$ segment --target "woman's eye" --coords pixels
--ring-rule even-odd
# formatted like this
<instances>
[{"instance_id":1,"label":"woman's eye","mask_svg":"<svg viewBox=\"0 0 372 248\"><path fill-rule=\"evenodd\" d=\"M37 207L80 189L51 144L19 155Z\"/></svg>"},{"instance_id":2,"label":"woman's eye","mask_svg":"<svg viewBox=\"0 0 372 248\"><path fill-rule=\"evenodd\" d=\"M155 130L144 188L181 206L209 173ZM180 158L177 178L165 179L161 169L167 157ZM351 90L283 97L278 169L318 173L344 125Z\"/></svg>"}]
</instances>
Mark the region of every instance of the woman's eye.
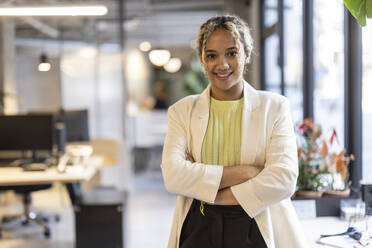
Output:
<instances>
[{"instance_id":1,"label":"woman's eye","mask_svg":"<svg viewBox=\"0 0 372 248\"><path fill-rule=\"evenodd\" d=\"M217 56L214 54L209 54L205 56L207 57L205 58L209 59L213 59Z\"/></svg>"},{"instance_id":2,"label":"woman's eye","mask_svg":"<svg viewBox=\"0 0 372 248\"><path fill-rule=\"evenodd\" d=\"M229 52L228 55L228 56L233 57L237 56L238 53L235 51L231 51L233 52Z\"/></svg>"}]
</instances>

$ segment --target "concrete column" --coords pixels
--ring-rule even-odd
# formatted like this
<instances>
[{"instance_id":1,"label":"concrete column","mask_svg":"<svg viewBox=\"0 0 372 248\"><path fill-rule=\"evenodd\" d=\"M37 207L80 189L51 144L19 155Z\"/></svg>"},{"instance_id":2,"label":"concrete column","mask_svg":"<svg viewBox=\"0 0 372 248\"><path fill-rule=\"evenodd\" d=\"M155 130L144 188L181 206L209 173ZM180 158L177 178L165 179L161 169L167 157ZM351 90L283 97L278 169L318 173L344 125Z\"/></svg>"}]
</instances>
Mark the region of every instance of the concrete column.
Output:
<instances>
[{"instance_id":1,"label":"concrete column","mask_svg":"<svg viewBox=\"0 0 372 248\"><path fill-rule=\"evenodd\" d=\"M18 108L17 87L15 76L15 25L12 19L0 19L0 93L5 96L3 99L3 104L4 108L0 107L0 114L4 113L7 114L13 114L18 112Z\"/></svg>"},{"instance_id":2,"label":"concrete column","mask_svg":"<svg viewBox=\"0 0 372 248\"><path fill-rule=\"evenodd\" d=\"M258 56L260 56L259 52L260 50L260 15L259 17L260 0L226 0L226 7L227 13L229 13L237 15L247 22L251 30L251 34L253 38L254 42L254 47L253 54L251 54L251 62L249 66L248 65L248 70L245 74L244 78L254 87L259 90L260 86L260 61Z\"/></svg>"}]
</instances>

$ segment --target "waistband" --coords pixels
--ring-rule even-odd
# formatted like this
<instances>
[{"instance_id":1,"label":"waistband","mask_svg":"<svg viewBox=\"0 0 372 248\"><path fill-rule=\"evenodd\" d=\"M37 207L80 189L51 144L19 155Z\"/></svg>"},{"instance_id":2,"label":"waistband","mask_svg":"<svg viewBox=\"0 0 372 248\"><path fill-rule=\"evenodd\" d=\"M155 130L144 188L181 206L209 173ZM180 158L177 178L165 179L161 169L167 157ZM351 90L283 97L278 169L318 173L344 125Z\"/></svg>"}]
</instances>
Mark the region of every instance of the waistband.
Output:
<instances>
[{"instance_id":1,"label":"waistband","mask_svg":"<svg viewBox=\"0 0 372 248\"><path fill-rule=\"evenodd\" d=\"M204 202L199 201L194 199L192 203L191 208L193 208L199 211L199 207L202 205L205 211L220 213L224 214L225 213L236 213L234 214L241 213L245 213L244 209L239 205L216 205L208 204Z\"/></svg>"}]
</instances>

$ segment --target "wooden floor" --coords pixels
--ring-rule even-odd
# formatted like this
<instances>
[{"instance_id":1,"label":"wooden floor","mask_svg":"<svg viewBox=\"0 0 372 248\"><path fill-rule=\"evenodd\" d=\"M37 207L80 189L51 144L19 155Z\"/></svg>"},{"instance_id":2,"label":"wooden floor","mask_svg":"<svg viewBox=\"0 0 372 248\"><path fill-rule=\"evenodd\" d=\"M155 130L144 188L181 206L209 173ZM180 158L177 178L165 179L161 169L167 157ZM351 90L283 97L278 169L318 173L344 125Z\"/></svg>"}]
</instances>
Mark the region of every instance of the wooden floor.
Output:
<instances>
[{"instance_id":1,"label":"wooden floor","mask_svg":"<svg viewBox=\"0 0 372 248\"><path fill-rule=\"evenodd\" d=\"M151 171L135 176L129 198L125 225L126 229L125 236L126 234L125 248L155 247L166 247L176 198L165 191L161 176L160 171ZM42 229L36 226L32 226L19 228L9 228L3 232L3 237L0 241L0 248L73 248L75 241L74 214L66 191L63 186L57 184L50 190L39 191L33 194L33 210L53 214L59 214L61 218L60 222L52 222L50 226L52 235L50 239L45 239L42 233ZM8 192L7 194L0 195L0 217L5 214L18 213L22 210L18 199Z\"/></svg>"}]
</instances>

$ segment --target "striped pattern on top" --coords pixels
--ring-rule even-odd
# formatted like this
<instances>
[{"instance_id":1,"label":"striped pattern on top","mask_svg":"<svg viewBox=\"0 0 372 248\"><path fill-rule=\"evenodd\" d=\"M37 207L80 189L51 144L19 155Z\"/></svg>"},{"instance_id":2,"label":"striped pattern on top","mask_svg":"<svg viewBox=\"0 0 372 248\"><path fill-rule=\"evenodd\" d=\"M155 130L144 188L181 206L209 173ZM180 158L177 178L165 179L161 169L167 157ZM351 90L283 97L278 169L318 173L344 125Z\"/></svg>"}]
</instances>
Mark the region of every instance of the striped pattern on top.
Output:
<instances>
[{"instance_id":1,"label":"striped pattern on top","mask_svg":"<svg viewBox=\"0 0 372 248\"><path fill-rule=\"evenodd\" d=\"M240 165L241 147L241 133L242 113L244 101L244 98L232 101L220 101L211 97L209 118L207 130L203 141L202 150L202 163L209 164L227 166Z\"/></svg>"}]
</instances>

